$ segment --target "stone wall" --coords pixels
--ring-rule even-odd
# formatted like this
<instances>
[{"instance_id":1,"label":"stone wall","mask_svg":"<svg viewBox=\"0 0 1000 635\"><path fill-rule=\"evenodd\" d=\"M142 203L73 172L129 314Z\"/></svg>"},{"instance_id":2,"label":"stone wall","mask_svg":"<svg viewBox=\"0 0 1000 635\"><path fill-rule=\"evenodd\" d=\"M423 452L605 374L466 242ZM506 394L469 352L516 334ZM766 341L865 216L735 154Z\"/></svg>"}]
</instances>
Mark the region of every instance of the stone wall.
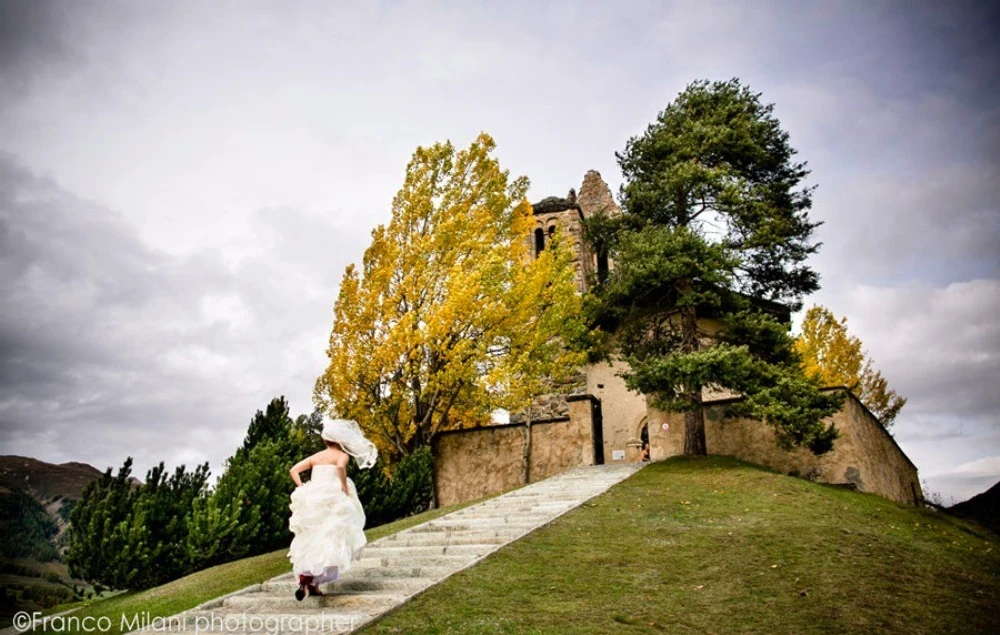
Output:
<instances>
[{"instance_id":1,"label":"stone wall","mask_svg":"<svg viewBox=\"0 0 1000 635\"><path fill-rule=\"evenodd\" d=\"M825 483L843 484L899 502L916 503L923 499L917 470L879 422L853 395L846 397L842 409L830 418L840 432L832 451L819 457L802 448L784 450L778 445L772 428L757 420L724 416L729 399L706 402L706 441L708 454L731 456L785 473ZM522 462L526 431L523 422L445 432L435 437L433 444L436 495L440 506L468 501L523 485ZM589 395L577 395L566 398L567 417L532 424L529 480L533 482L594 461L592 404L599 398ZM641 412L630 399L617 407L605 394L604 411L605 463L615 462L611 452L624 442L624 462L640 460L636 436L642 424L648 424L651 460L656 461L683 453L683 415L649 408ZM627 426L608 421L608 412L622 414Z\"/></svg>"},{"instance_id":2,"label":"stone wall","mask_svg":"<svg viewBox=\"0 0 1000 635\"><path fill-rule=\"evenodd\" d=\"M570 409L567 398L573 395L579 395L587 393L587 375L583 372L578 372L565 380L557 386L558 392L539 396L532 401L531 418L533 423L568 418ZM510 412L510 423L524 423L526 419L526 412Z\"/></svg>"},{"instance_id":3,"label":"stone wall","mask_svg":"<svg viewBox=\"0 0 1000 635\"><path fill-rule=\"evenodd\" d=\"M788 451L778 447L773 429L758 420L725 417L726 400L706 403L705 430L708 454L731 456L786 473L802 476L818 482L849 485L861 491L876 494L895 501L917 504L922 498L917 470L880 423L853 395L848 395L840 411L829 417L841 434L830 453L817 457L803 447ZM682 414L665 412L649 408L649 429L652 461L683 453L684 424Z\"/></svg>"},{"instance_id":4,"label":"stone wall","mask_svg":"<svg viewBox=\"0 0 1000 635\"><path fill-rule=\"evenodd\" d=\"M570 415L566 420L536 425L532 425L531 453L529 459L529 478L531 482L544 479L574 467L593 463L593 444L590 396L571 396L566 399Z\"/></svg>"},{"instance_id":5,"label":"stone wall","mask_svg":"<svg viewBox=\"0 0 1000 635\"><path fill-rule=\"evenodd\" d=\"M522 485L521 471L524 442L523 424L507 424L445 432L437 436L432 443L436 497L438 505L444 506L475 499Z\"/></svg>"},{"instance_id":6,"label":"stone wall","mask_svg":"<svg viewBox=\"0 0 1000 635\"><path fill-rule=\"evenodd\" d=\"M523 422L450 431L437 435L432 442L436 498L440 506L452 505L508 490L525 484L522 479L523 453L526 436ZM593 463L592 423L589 397L579 398L570 397L566 403L569 417L533 423L531 427L531 452L529 458L529 482L535 482L574 467Z\"/></svg>"}]
</instances>

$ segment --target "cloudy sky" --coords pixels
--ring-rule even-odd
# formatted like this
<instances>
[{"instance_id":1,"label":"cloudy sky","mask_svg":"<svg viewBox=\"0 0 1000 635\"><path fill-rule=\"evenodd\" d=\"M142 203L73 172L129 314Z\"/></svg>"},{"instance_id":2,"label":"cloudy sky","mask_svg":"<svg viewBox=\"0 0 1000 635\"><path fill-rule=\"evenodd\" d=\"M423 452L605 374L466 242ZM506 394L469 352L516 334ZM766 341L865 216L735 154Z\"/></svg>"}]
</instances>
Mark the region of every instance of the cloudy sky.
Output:
<instances>
[{"instance_id":1,"label":"cloudy sky","mask_svg":"<svg viewBox=\"0 0 1000 635\"><path fill-rule=\"evenodd\" d=\"M532 200L578 188L587 169L598 169L616 191L621 179L614 155L692 80L739 77L772 103L801 158L809 162L823 247L814 262L825 287L813 298L847 319L891 384L910 399L894 427L896 438L933 491L958 501L1000 480L1000 53L997 4L964 2L453 2L72 2L0 0L0 453L117 467L131 454L139 476L161 459L170 466L210 461L215 475L242 439L251 415L276 395L288 397L294 414L310 412L313 381L322 369L337 289L346 264L360 260L373 227L385 221L414 147L447 139L466 146L483 129L495 137L503 166L532 180Z\"/></svg>"}]
</instances>

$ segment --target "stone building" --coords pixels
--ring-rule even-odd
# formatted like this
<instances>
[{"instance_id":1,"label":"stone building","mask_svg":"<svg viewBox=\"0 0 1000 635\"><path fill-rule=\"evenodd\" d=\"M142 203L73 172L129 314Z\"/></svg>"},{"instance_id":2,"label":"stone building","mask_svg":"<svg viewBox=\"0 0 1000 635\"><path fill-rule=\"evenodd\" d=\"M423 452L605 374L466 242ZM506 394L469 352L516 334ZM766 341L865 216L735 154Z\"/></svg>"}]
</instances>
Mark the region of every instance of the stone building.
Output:
<instances>
[{"instance_id":1,"label":"stone building","mask_svg":"<svg viewBox=\"0 0 1000 635\"><path fill-rule=\"evenodd\" d=\"M623 361L587 365L562 393L538 398L533 409L530 452L527 458L529 481L536 481L576 466L621 461L640 461L642 444L648 442L651 461L683 453L683 415L655 410L643 395L628 390L619 374L626 368ZM725 405L739 396L705 393L707 453L726 455L820 482L846 485L897 501L918 504L923 500L916 468L877 419L852 395L845 399L843 408L830 418L841 433L831 452L819 457L805 449L783 450L777 445L772 429L760 421L725 416ZM441 433L433 439L436 496L440 505L463 502L523 484L523 451L527 438L527 423L515 415L510 423ZM544 250L557 231L568 237L577 256L575 265L579 290L585 293L596 278L615 265L602 255L594 253L582 234L582 220L596 214L621 215L609 188L598 173L590 170L585 176L578 196L572 189L566 198L549 197L534 205L535 227L528 240L535 255ZM710 318L699 318L700 326L710 332L718 329Z\"/></svg>"}]
</instances>

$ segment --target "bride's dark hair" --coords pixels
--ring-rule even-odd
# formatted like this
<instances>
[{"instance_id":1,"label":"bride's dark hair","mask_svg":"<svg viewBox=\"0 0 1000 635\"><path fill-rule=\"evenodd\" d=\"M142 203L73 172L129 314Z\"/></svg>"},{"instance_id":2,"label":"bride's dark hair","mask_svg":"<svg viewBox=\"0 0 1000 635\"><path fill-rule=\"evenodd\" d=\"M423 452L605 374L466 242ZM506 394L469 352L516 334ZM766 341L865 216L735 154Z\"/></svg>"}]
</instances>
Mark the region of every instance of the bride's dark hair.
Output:
<instances>
[{"instance_id":1,"label":"bride's dark hair","mask_svg":"<svg viewBox=\"0 0 1000 635\"><path fill-rule=\"evenodd\" d=\"M323 441L327 447L334 447L342 452L346 453L342 446L337 441L331 441L324 439Z\"/></svg>"}]
</instances>

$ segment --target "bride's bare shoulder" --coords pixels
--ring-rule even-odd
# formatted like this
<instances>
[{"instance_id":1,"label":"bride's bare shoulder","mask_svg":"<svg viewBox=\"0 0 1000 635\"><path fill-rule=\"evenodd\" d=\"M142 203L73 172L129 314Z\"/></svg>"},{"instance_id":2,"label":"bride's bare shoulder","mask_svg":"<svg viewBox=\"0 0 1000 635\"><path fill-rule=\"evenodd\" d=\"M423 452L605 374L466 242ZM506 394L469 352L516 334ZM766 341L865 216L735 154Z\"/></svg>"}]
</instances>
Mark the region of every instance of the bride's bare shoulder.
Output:
<instances>
[{"instance_id":1,"label":"bride's bare shoulder","mask_svg":"<svg viewBox=\"0 0 1000 635\"><path fill-rule=\"evenodd\" d=\"M335 448L326 448L311 456L310 459L313 465L339 465L345 463L344 459L349 457L347 454Z\"/></svg>"},{"instance_id":2,"label":"bride's bare shoulder","mask_svg":"<svg viewBox=\"0 0 1000 635\"><path fill-rule=\"evenodd\" d=\"M331 457L328 450L324 449L310 456L309 459L312 465L323 465L331 463Z\"/></svg>"}]
</instances>

